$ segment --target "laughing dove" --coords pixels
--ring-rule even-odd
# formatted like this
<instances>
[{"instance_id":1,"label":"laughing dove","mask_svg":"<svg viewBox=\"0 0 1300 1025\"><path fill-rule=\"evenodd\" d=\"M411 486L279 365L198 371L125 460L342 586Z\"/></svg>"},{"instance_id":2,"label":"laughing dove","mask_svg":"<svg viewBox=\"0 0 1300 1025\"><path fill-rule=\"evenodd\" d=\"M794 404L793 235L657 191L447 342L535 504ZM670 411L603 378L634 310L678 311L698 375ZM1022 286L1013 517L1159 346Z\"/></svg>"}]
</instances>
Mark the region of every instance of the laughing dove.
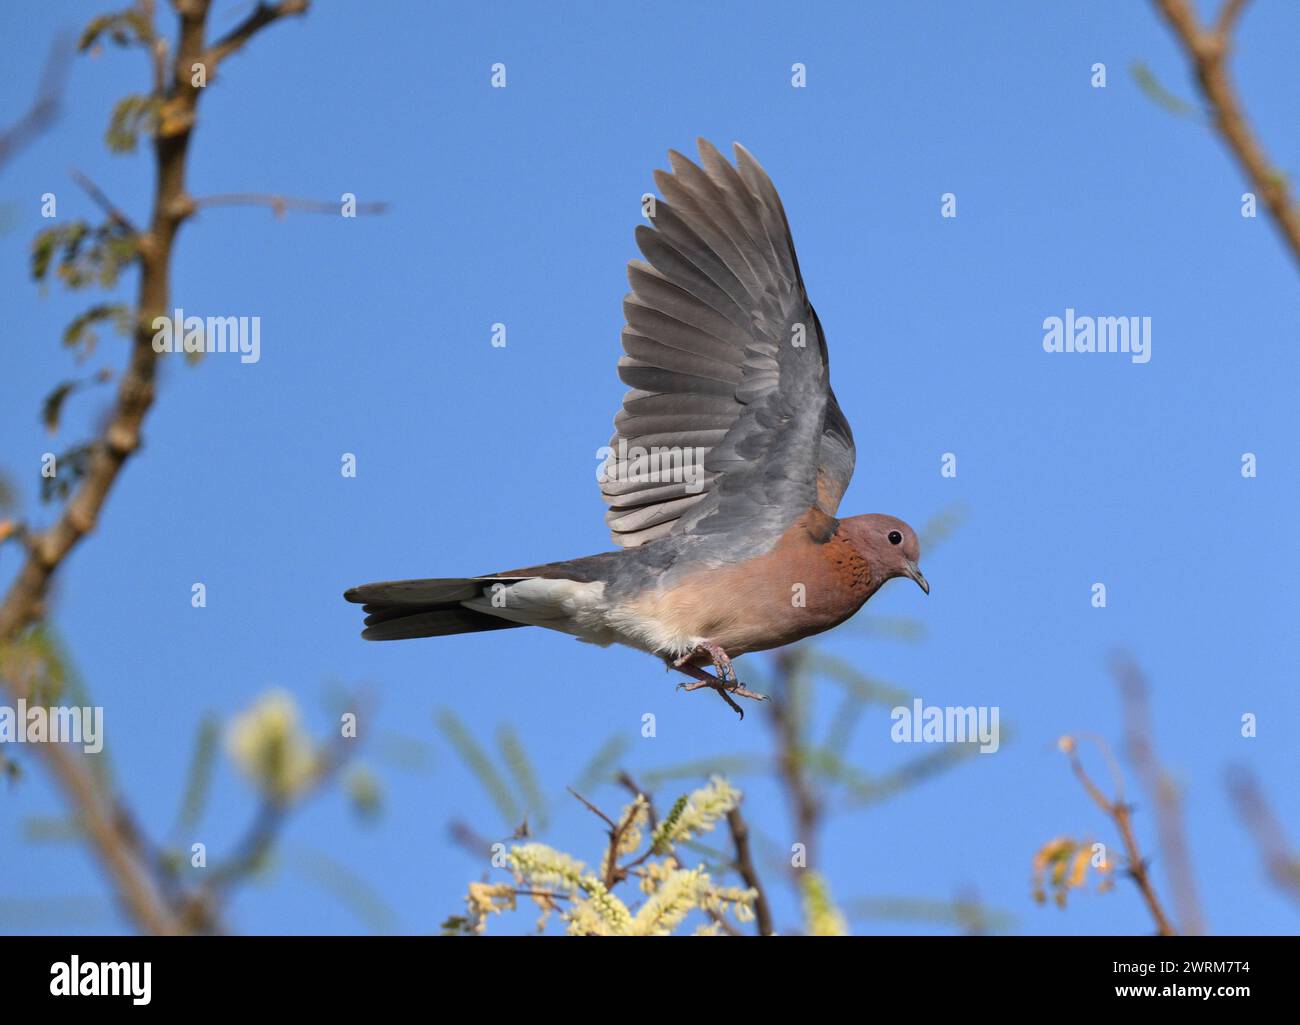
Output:
<instances>
[{"instance_id":1,"label":"laughing dove","mask_svg":"<svg viewBox=\"0 0 1300 1025\"><path fill-rule=\"evenodd\" d=\"M915 531L898 518L877 514L835 518L856 461L852 431L830 388L827 349L818 319L807 297L784 210L770 178L750 153L736 143L734 166L705 140L698 141L702 167L671 151L672 172L654 174L663 198L650 207L652 227L638 226L635 239L646 260L630 261L619 375L628 386L599 479L616 551L482 576L373 583L349 589L345 598L364 605L367 640L390 640L535 626L561 631L602 646L621 643L655 655L696 680L685 688L713 687L736 709L728 694L760 698L737 681L730 658L748 652L775 648L832 628L850 617L889 579L908 576L927 593Z\"/></svg>"}]
</instances>

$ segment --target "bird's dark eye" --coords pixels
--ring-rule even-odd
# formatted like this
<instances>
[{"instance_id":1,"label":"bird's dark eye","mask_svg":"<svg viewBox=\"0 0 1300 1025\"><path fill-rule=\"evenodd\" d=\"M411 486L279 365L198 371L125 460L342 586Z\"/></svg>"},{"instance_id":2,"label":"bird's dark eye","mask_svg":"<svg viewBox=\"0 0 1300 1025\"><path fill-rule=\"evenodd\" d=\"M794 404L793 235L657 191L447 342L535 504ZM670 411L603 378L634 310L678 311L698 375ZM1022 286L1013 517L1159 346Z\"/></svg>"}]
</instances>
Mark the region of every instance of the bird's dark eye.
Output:
<instances>
[{"instance_id":1,"label":"bird's dark eye","mask_svg":"<svg viewBox=\"0 0 1300 1025\"><path fill-rule=\"evenodd\" d=\"M900 544L902 541L902 536L900 532L895 530L888 533L888 539L891 544L896 545Z\"/></svg>"}]
</instances>

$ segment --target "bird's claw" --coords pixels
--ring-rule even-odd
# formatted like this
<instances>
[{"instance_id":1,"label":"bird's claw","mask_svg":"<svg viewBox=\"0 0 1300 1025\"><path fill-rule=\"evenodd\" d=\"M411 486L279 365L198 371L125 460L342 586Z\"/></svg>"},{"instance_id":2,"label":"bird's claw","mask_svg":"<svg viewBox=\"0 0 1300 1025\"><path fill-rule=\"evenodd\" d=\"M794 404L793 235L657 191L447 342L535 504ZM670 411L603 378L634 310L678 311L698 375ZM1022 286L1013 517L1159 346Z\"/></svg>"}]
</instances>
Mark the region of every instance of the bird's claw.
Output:
<instances>
[{"instance_id":1,"label":"bird's claw","mask_svg":"<svg viewBox=\"0 0 1300 1025\"><path fill-rule=\"evenodd\" d=\"M738 679L730 658L720 646L706 641L675 661L673 666L694 677L694 682L678 684L678 689L689 692L704 688L715 690L743 721L744 711L730 696L734 695L758 701L766 700L766 695L749 690ZM717 674L713 676L689 663L701 653L708 654Z\"/></svg>"},{"instance_id":2,"label":"bird's claw","mask_svg":"<svg viewBox=\"0 0 1300 1025\"><path fill-rule=\"evenodd\" d=\"M743 720L745 711L732 699L731 695L759 701L767 701L767 696L749 689L743 684L738 681L729 684L706 674L701 674L709 678L690 682L681 682L676 689L690 692L704 688L713 689L739 716Z\"/></svg>"}]
</instances>

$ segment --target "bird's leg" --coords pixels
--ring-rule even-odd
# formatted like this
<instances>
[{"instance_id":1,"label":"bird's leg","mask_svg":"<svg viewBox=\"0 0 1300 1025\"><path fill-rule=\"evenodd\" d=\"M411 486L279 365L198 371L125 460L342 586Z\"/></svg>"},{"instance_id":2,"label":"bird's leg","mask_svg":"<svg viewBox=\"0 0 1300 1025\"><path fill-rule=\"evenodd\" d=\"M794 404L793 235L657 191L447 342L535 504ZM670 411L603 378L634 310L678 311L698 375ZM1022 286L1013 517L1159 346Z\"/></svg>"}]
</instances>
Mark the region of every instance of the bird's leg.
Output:
<instances>
[{"instance_id":1,"label":"bird's leg","mask_svg":"<svg viewBox=\"0 0 1300 1025\"><path fill-rule=\"evenodd\" d=\"M734 669L730 658L722 647L710 641L703 641L697 645L695 649L680 657L673 665L677 668L681 668L702 654L707 654L717 673L717 679L730 683L738 683Z\"/></svg>"},{"instance_id":2,"label":"bird's leg","mask_svg":"<svg viewBox=\"0 0 1300 1025\"><path fill-rule=\"evenodd\" d=\"M701 688L708 687L716 691L723 700L743 719L744 715L743 709L730 697L724 684L715 677L696 667L688 665L677 666L700 682L679 684L678 689L693 691Z\"/></svg>"},{"instance_id":3,"label":"bird's leg","mask_svg":"<svg viewBox=\"0 0 1300 1025\"><path fill-rule=\"evenodd\" d=\"M698 647L708 653L716 671L716 676L721 680L739 686L739 682L734 669L731 659L721 647L711 642L705 641Z\"/></svg>"},{"instance_id":4,"label":"bird's leg","mask_svg":"<svg viewBox=\"0 0 1300 1025\"><path fill-rule=\"evenodd\" d=\"M672 663L673 667L693 677L697 682L689 684L679 684L679 688L689 692L706 687L714 689L743 720L744 712L731 698L731 694L759 701L766 700L766 695L752 691L738 681L730 659L721 647L710 642L706 642ZM706 653L715 666L718 675L714 676L691 664L691 660Z\"/></svg>"}]
</instances>

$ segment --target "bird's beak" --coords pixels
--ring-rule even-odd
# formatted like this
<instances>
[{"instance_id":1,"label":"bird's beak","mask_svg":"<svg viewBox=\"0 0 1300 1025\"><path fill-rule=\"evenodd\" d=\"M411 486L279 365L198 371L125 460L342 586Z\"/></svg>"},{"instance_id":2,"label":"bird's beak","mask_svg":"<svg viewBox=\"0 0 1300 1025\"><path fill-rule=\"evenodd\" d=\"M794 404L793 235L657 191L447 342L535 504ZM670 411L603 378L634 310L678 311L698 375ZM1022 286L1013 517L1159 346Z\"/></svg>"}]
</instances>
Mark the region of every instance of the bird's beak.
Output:
<instances>
[{"instance_id":1,"label":"bird's beak","mask_svg":"<svg viewBox=\"0 0 1300 1025\"><path fill-rule=\"evenodd\" d=\"M907 568L907 575L917 583L917 584L927 596L930 592L930 586L915 561L907 560L906 564Z\"/></svg>"}]
</instances>

